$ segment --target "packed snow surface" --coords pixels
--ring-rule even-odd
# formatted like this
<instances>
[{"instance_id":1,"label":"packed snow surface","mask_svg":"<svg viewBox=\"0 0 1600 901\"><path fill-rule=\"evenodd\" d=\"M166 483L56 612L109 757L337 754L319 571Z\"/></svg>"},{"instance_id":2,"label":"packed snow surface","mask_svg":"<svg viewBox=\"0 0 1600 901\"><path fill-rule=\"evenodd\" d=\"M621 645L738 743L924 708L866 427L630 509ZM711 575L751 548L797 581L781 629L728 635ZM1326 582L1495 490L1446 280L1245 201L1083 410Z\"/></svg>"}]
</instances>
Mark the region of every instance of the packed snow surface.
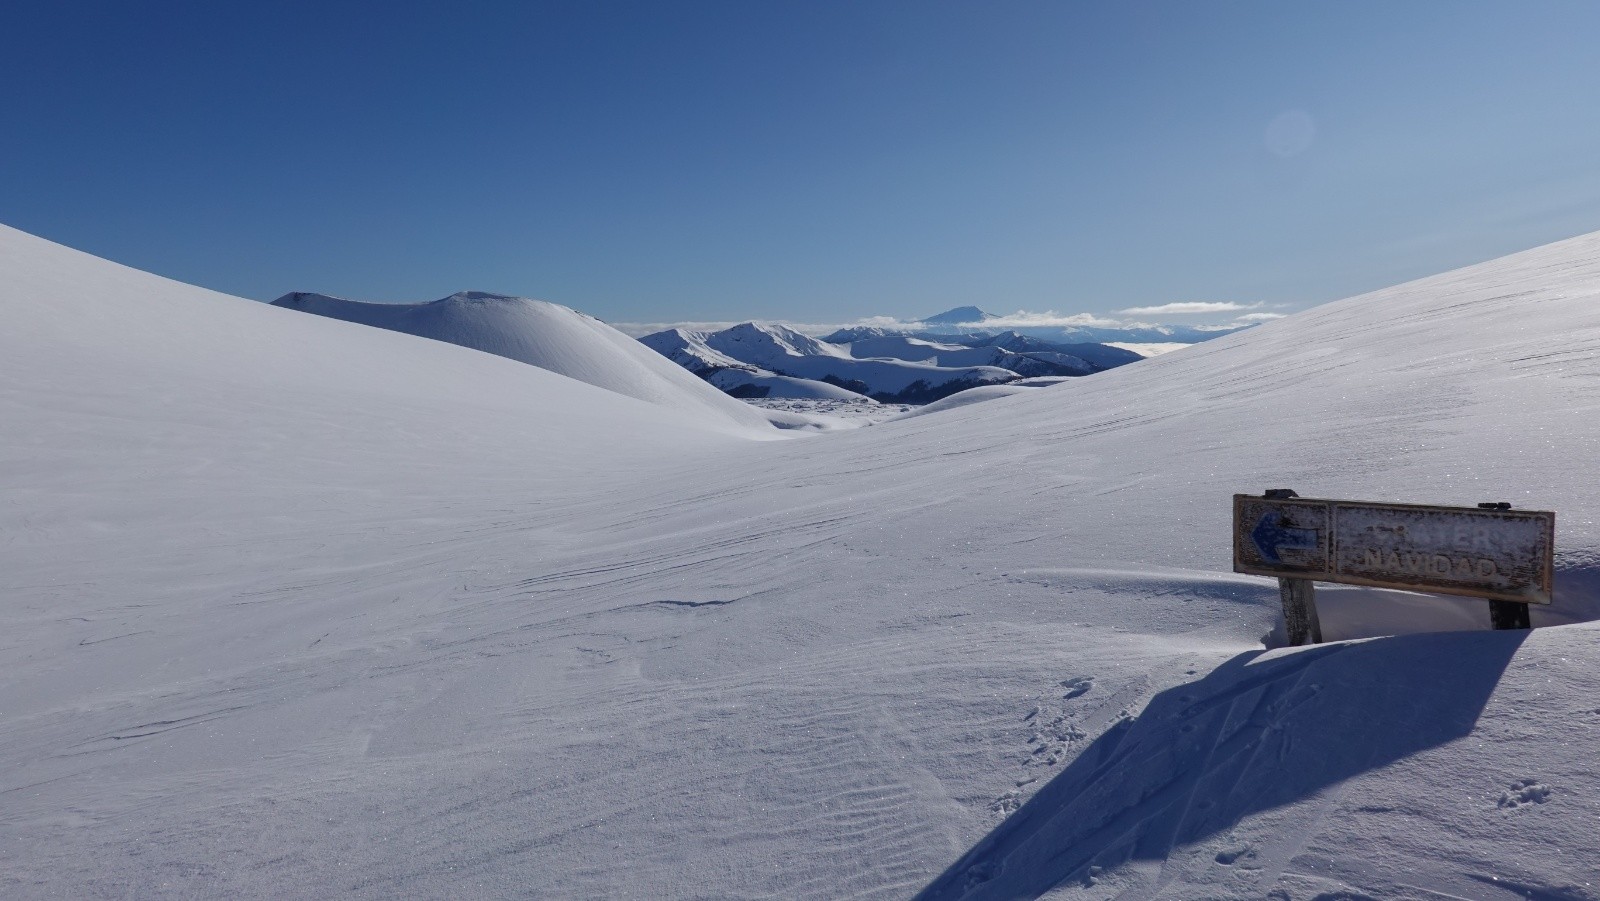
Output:
<instances>
[{"instance_id":1,"label":"packed snow surface","mask_svg":"<svg viewBox=\"0 0 1600 901\"><path fill-rule=\"evenodd\" d=\"M219 296L0 229L0 488L0 897L523 897L966 898L1594 899L1600 896L1600 628L1595 627L1600 489L1600 236L1589 236L1339 303L1054 389L800 441L753 441L710 420L487 354ZM1495 499L1558 512L1556 604L1533 609L1533 632L1488 632L1485 602L1369 590L1318 589L1327 646L1266 651L1277 587L1229 571L1229 495L1275 487L1321 496L1464 504Z\"/></svg>"}]
</instances>

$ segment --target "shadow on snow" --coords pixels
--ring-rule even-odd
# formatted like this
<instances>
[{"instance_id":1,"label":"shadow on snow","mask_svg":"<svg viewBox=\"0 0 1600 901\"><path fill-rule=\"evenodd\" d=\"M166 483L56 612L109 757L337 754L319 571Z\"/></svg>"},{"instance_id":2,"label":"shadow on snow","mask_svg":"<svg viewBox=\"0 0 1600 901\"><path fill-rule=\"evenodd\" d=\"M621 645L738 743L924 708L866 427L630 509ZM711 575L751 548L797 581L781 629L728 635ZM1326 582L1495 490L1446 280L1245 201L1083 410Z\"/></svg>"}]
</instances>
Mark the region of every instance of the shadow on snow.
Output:
<instances>
[{"instance_id":1,"label":"shadow on snow","mask_svg":"<svg viewBox=\"0 0 1600 901\"><path fill-rule=\"evenodd\" d=\"M1163 860L1177 849L1230 829L1246 817L1310 797L1327 787L1469 734L1527 631L1423 634L1313 647L1263 660L1258 650L1233 658L1200 680L1155 695L1138 719L1123 719L1084 750L1072 763L922 891L921 899L1036 897L1067 880L1084 878L1090 865L1109 869L1134 859Z\"/></svg>"}]
</instances>

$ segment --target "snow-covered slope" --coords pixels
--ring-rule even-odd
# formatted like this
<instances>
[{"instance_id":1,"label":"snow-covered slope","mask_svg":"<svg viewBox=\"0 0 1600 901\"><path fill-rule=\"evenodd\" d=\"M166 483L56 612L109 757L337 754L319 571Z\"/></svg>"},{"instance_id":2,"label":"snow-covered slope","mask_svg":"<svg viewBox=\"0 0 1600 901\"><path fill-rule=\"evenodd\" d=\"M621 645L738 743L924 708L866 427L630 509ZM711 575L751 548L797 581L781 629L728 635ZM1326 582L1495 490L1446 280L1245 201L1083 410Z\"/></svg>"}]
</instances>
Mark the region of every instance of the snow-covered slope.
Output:
<instances>
[{"instance_id":1,"label":"snow-covered slope","mask_svg":"<svg viewBox=\"0 0 1600 901\"><path fill-rule=\"evenodd\" d=\"M1107 369L1137 361L1146 355L1107 344L1090 342L1065 343L1049 341L1021 334L1013 329L1002 333L970 341L971 346L980 347L986 346L1003 348L1012 352L1050 359L1050 354L1062 354L1083 360L1101 369Z\"/></svg>"},{"instance_id":2,"label":"snow-covered slope","mask_svg":"<svg viewBox=\"0 0 1600 901\"><path fill-rule=\"evenodd\" d=\"M777 374L750 363L739 360L711 348L707 343L708 333L675 328L640 338L642 344L732 396L744 398L785 398L819 400L848 400L858 402L877 403L864 395L827 382Z\"/></svg>"},{"instance_id":3,"label":"snow-covered slope","mask_svg":"<svg viewBox=\"0 0 1600 901\"><path fill-rule=\"evenodd\" d=\"M663 409L479 353L221 298L0 231L0 456L6 475L0 546L0 894L9 897L894 897L1351 898L1598 898L1594 824L1600 815L1600 627L1600 488L1588 472L1600 446L1600 236L1590 236L1337 304L1066 386L804 441L758 442L670 424ZM1273 486L1313 495L1450 503L1496 500L1558 511L1557 604L1534 615L1534 633L1391 634L1488 625L1484 603L1359 589L1318 588L1328 646L1264 652L1277 605L1275 584L1228 573L1228 495Z\"/></svg>"},{"instance_id":4,"label":"snow-covered slope","mask_svg":"<svg viewBox=\"0 0 1600 901\"><path fill-rule=\"evenodd\" d=\"M908 411L895 418L910 418L960 408L976 403L1029 393L1045 387L1051 387L1070 381L1070 377L1036 377L1003 384L982 386L965 390Z\"/></svg>"},{"instance_id":5,"label":"snow-covered slope","mask_svg":"<svg viewBox=\"0 0 1600 901\"><path fill-rule=\"evenodd\" d=\"M526 363L642 400L686 412L695 417L713 416L750 428L764 427L766 420L760 414L641 347L637 341L594 318L557 304L482 292L462 292L440 300L417 304L368 303L297 291L274 300L273 305L460 345Z\"/></svg>"},{"instance_id":6,"label":"snow-covered slope","mask_svg":"<svg viewBox=\"0 0 1600 901\"><path fill-rule=\"evenodd\" d=\"M1003 383L1018 378L1019 373L996 366L964 363L953 365L893 358L857 359L847 347L831 344L775 324L745 323L712 333L674 329L642 337L640 342L705 379L729 369L743 370L759 377L778 375L824 383L881 401L924 403L976 385ZM994 358L1007 355L984 352L977 356Z\"/></svg>"},{"instance_id":7,"label":"snow-covered slope","mask_svg":"<svg viewBox=\"0 0 1600 901\"><path fill-rule=\"evenodd\" d=\"M992 366L1009 370L1023 377L1080 376L1100 371L1104 368L1065 353L1049 352L1034 354L1020 354L993 345L970 347L901 336L887 336L856 341L849 345L850 355L862 359L885 358L928 363L941 366Z\"/></svg>"},{"instance_id":8,"label":"snow-covered slope","mask_svg":"<svg viewBox=\"0 0 1600 901\"><path fill-rule=\"evenodd\" d=\"M873 402L863 394L827 382L778 374L713 349L706 343L710 333L674 328L639 338L641 343L731 396L742 398L789 398L819 400L847 400Z\"/></svg>"},{"instance_id":9,"label":"snow-covered slope","mask_svg":"<svg viewBox=\"0 0 1600 901\"><path fill-rule=\"evenodd\" d=\"M710 333L679 328L674 328L640 337L639 342L694 374L704 377L725 369L734 369L755 374L768 372L755 365L738 359L711 348L707 342Z\"/></svg>"},{"instance_id":10,"label":"snow-covered slope","mask_svg":"<svg viewBox=\"0 0 1600 901\"><path fill-rule=\"evenodd\" d=\"M989 364L1021 372L1016 365L1021 357L1062 367L1062 374L1085 374L1135 362L1149 355L1103 343L1050 341L1013 330L985 333L940 334L878 327L851 327L836 331L824 339L827 343L849 347L852 357L886 356L910 360L940 359L947 365L956 365L958 361L996 361Z\"/></svg>"},{"instance_id":11,"label":"snow-covered slope","mask_svg":"<svg viewBox=\"0 0 1600 901\"><path fill-rule=\"evenodd\" d=\"M715 371L705 379L715 387L735 397L746 398L776 398L847 401L874 405L878 402L862 394L822 381L777 375L760 370L750 371L744 369L731 368Z\"/></svg>"}]
</instances>

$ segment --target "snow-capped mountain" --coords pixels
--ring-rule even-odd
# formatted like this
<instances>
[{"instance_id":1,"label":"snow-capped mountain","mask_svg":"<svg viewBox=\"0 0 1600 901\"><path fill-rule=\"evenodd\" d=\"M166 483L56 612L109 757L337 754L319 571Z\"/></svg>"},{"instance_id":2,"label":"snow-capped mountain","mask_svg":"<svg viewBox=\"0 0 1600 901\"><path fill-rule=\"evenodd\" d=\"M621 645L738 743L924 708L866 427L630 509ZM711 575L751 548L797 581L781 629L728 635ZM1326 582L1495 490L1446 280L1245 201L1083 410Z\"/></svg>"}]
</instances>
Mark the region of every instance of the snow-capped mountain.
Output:
<instances>
[{"instance_id":1,"label":"snow-capped mountain","mask_svg":"<svg viewBox=\"0 0 1600 901\"><path fill-rule=\"evenodd\" d=\"M771 378L775 376L814 381L883 402L924 403L979 385L1002 383L1020 378L1019 372L986 363L943 364L920 359L915 361L889 357L857 358L850 348L821 341L781 325L746 323L712 333L674 329L645 336L638 341L703 378L730 380L749 396L825 397L824 388L810 388L791 382L779 387ZM789 393L754 395L755 390L780 387ZM990 360L1003 355L990 353L976 355ZM730 372L748 375L723 375Z\"/></svg>"},{"instance_id":2,"label":"snow-capped mountain","mask_svg":"<svg viewBox=\"0 0 1600 901\"><path fill-rule=\"evenodd\" d=\"M1344 301L1092 378L867 428L788 442L463 347L288 311L179 284L0 227L0 767L0 897L584 897L1441 899L1595 899L1600 730L1600 485L1590 474L1600 438L1600 233ZM1316 588L1326 645L1274 648L1278 585L1230 572L1231 494L1279 487L1313 496L1462 504L1497 500L1557 512L1555 603L1532 610L1534 631L1491 632L1485 601L1339 586Z\"/></svg>"},{"instance_id":3,"label":"snow-capped mountain","mask_svg":"<svg viewBox=\"0 0 1600 901\"><path fill-rule=\"evenodd\" d=\"M411 304L368 303L305 292L288 293L274 301L272 305L445 342L509 358L635 398L667 407L715 417L737 426L760 428L767 424L766 417L748 405L740 403L641 347L638 342L595 318L560 305L524 298L475 291L458 293L436 301Z\"/></svg>"},{"instance_id":4,"label":"snow-capped mountain","mask_svg":"<svg viewBox=\"0 0 1600 901\"><path fill-rule=\"evenodd\" d=\"M975 306L960 306L925 318L922 323L927 326L935 326L948 325L958 326L985 322L983 321L1000 318L994 314L989 313Z\"/></svg>"},{"instance_id":5,"label":"snow-capped mountain","mask_svg":"<svg viewBox=\"0 0 1600 901\"><path fill-rule=\"evenodd\" d=\"M1019 354L1048 359L1054 354L1058 354L1080 359L1100 369L1107 369L1137 361L1144 356L1133 351L1103 343L1093 342L1054 342L1021 334L1013 329L998 334L987 336L973 336L964 344L974 347L997 347Z\"/></svg>"},{"instance_id":6,"label":"snow-capped mountain","mask_svg":"<svg viewBox=\"0 0 1600 901\"><path fill-rule=\"evenodd\" d=\"M882 358L929 363L945 367L968 366L991 366L1009 370L1024 378L1054 376L1083 376L1142 358L1138 354L1100 345L1085 345L1084 356L1076 356L1063 347L1032 339L1037 347L1019 353L999 343L985 343L973 346L903 336L887 335L853 341L848 346L852 356L863 359ZM1103 361L1117 360L1109 366L1089 361L1090 356Z\"/></svg>"},{"instance_id":7,"label":"snow-capped mountain","mask_svg":"<svg viewBox=\"0 0 1600 901\"><path fill-rule=\"evenodd\" d=\"M677 329L672 329L642 337L639 342L733 397L745 398L778 398L820 400L838 400L862 403L878 403L865 395L828 382L779 374L733 357L711 347L707 341L711 333Z\"/></svg>"}]
</instances>

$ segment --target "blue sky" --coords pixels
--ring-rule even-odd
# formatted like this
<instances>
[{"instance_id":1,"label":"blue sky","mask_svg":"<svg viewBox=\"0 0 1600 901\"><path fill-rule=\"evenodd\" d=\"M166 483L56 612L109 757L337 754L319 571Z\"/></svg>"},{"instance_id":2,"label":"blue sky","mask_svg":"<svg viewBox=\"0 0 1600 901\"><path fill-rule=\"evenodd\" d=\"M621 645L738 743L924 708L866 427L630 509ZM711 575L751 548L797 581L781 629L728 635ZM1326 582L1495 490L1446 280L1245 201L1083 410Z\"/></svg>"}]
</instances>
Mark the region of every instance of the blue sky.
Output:
<instances>
[{"instance_id":1,"label":"blue sky","mask_svg":"<svg viewBox=\"0 0 1600 901\"><path fill-rule=\"evenodd\" d=\"M1600 228L1599 4L1590 2L1088 3L930 2L224 3L12 2L0 9L0 48L7 70L0 111L0 222L140 268L258 300L301 289L370 300L418 301L470 288L540 297L620 322L726 321L751 317L831 324L873 315L908 318L959 305L1072 314L1209 303L1285 312ZM1182 322L1228 321L1216 313L1136 316Z\"/></svg>"}]
</instances>

